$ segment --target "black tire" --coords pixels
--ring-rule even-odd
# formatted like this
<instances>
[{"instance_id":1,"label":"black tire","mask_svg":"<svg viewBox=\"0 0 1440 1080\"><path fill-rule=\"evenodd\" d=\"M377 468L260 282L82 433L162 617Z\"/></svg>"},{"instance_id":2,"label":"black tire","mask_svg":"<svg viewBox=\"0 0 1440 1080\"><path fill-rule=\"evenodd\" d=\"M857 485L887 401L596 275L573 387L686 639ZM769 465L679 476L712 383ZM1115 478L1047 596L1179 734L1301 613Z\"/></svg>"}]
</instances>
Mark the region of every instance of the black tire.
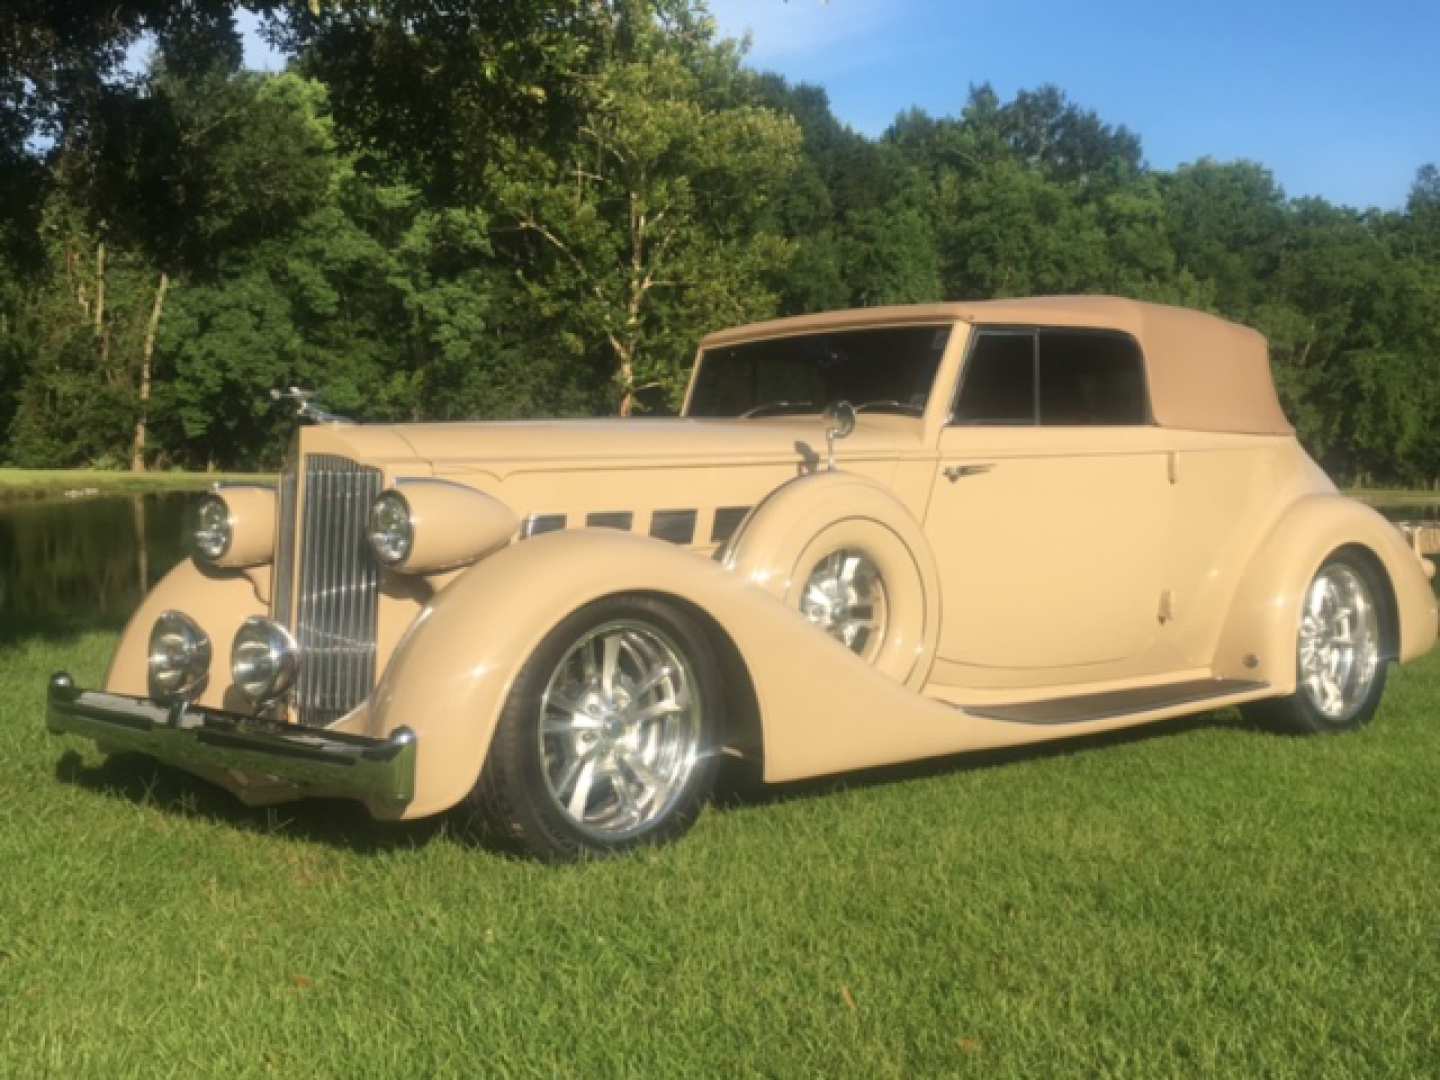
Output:
<instances>
[{"instance_id":1,"label":"black tire","mask_svg":"<svg viewBox=\"0 0 1440 1080\"><path fill-rule=\"evenodd\" d=\"M704 628L676 603L645 595L619 595L594 602L573 612L549 632L521 670L500 717L481 777L466 801L490 829L526 853L543 861L563 862L612 854L676 839L691 827L711 795L719 760L716 752L722 685ZM628 761L656 776L631 748L653 724L671 731L670 715L683 737L670 743L684 749L654 760L675 777L663 800L654 797L648 818L627 823L622 809L634 783L643 798L648 789ZM599 673L583 667L587 653L602 657L610 637L618 637L614 696L587 713L557 708L545 696L576 690L575 679L598 679ZM673 666L667 655L678 661L681 674L662 678L659 688L631 698L626 691L643 685L623 669L659 656L652 672ZM556 788L569 776L568 768L584 761L610 762L610 774L601 776L605 764L591 764L583 795L577 781L565 789L580 806L578 819ZM671 694L651 707L672 706L683 697L693 705L644 722L637 719L649 694ZM609 787L609 797L601 806L617 820L612 824L585 821L589 800ZM585 683L586 698L604 698L597 681ZM593 716L605 717L597 731L578 729L577 720L590 724ZM606 711L621 699L629 703L619 712ZM542 733L542 716L552 718Z\"/></svg>"},{"instance_id":2,"label":"black tire","mask_svg":"<svg viewBox=\"0 0 1440 1080\"><path fill-rule=\"evenodd\" d=\"M1394 614L1389 610L1386 584L1369 561L1347 554L1332 556L1323 564L1306 590L1305 605L1320 582L1328 577L1358 584L1365 603L1373 613L1376 657L1368 677L1363 675L1365 665L1358 665L1359 674L1345 680L1343 703L1337 708L1325 709L1318 703L1325 695L1306 679L1305 633L1304 622L1296 644L1297 690L1289 696L1254 702L1241 708L1253 722L1282 733L1304 735L1338 734L1358 730L1371 721L1383 696L1390 658L1386 655L1385 642L1392 637L1390 626Z\"/></svg>"}]
</instances>

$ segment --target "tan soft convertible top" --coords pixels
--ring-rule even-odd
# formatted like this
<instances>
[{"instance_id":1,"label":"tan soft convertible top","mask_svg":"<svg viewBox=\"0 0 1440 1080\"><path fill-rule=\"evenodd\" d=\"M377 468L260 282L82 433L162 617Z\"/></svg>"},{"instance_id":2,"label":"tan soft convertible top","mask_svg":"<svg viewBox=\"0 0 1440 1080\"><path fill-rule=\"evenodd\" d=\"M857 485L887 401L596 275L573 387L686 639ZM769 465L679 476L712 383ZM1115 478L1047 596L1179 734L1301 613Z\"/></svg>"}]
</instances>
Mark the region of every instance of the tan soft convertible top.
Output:
<instances>
[{"instance_id":1,"label":"tan soft convertible top","mask_svg":"<svg viewBox=\"0 0 1440 1080\"><path fill-rule=\"evenodd\" d=\"M1294 429L1284 415L1274 389L1266 339L1256 331L1199 311L1106 296L1071 296L868 308L768 321L718 332L705 338L701 348L741 341L817 330L960 320L980 325L1069 326L1118 330L1130 333L1140 342L1146 361L1153 415L1162 427L1260 434L1292 434Z\"/></svg>"}]
</instances>

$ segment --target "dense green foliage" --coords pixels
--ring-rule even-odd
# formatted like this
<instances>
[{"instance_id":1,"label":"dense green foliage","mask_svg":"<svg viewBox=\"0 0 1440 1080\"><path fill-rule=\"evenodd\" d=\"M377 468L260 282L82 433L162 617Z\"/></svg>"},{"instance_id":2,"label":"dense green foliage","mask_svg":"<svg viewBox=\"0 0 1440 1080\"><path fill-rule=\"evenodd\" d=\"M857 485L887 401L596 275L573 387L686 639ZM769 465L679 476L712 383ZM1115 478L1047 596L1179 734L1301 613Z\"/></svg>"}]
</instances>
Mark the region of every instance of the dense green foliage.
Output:
<instances>
[{"instance_id":1,"label":"dense green foliage","mask_svg":"<svg viewBox=\"0 0 1440 1080\"><path fill-rule=\"evenodd\" d=\"M1359 210L1286 196L1261 164L1201 159L1170 172L1147 167L1139 139L1045 87L1004 101L982 84L955 117L905 111L880 139L861 137L834 118L823 91L745 69L736 43L718 40L699 0L332 3L266 0L270 32L294 62L283 75L240 71L233 3L125 0L107 5L17 3L0 20L0 295L0 460L23 465L254 467L274 464L293 421L267 394L274 386L311 385L333 410L376 419L663 411L676 403L698 335L720 324L840 306L1062 292L1104 292L1206 308L1269 334L1280 393L1308 448L1345 479L1430 484L1440 479L1440 171L1422 166L1403 210ZM148 31L156 44L146 73L124 71L124 50Z\"/></svg>"}]
</instances>

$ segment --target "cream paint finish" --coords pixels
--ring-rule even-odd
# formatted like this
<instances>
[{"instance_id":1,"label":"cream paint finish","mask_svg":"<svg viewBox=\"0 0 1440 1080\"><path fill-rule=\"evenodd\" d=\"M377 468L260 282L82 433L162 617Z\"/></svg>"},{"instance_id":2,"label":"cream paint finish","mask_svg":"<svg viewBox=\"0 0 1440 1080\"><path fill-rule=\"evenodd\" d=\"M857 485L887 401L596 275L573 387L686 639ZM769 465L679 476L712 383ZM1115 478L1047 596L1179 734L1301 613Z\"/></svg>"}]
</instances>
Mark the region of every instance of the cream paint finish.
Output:
<instances>
[{"instance_id":1,"label":"cream paint finish","mask_svg":"<svg viewBox=\"0 0 1440 1080\"><path fill-rule=\"evenodd\" d=\"M1153 334L1172 366L1217 344L1238 347L1237 386L1254 384L1256 335L1206 317L1127 302L1081 298L851 312L729 331L708 342L792 333L823 326L956 322L923 419L867 414L837 450L837 472L825 471L823 425L816 416L757 420L583 421L305 428L298 451L339 454L382 469L387 486L426 477L455 481L500 501L476 528L489 548L496 529L534 514L565 513L571 530L507 544L468 567L435 574L382 573L376 692L336 727L380 737L405 724L419 733L419 794L402 816L419 817L453 806L475 783L512 681L547 631L578 606L616 592L652 591L693 607L735 644L759 704L765 777L774 782L953 752L1086 734L1194 711L1192 704L1055 728L979 718L959 707L1140 687L1211 676L1269 684L1206 706L1293 692L1300 599L1317 568L1340 547L1355 546L1377 559L1393 588L1399 625L1398 660L1412 659L1434 645L1438 610L1420 561L1392 525L1340 495L1273 416L1270 384L1242 413L1243 424L1269 435L1154 427L1126 429L948 428L944 423L972 322L1103 326ZM879 535L894 577L917 576L903 633L876 669L804 621L796 610L795 582L828 544L858 542ZM130 621L106 679L108 690L144 695L148 631L161 610L183 609L211 635L216 658L202 703L243 711L229 684L229 643L244 617L267 611L268 567L213 572L186 562L161 581ZM1169 383L1172 415L1216 413L1235 389L1217 385L1190 403L1194 372L1175 371ZM655 510L696 509L696 532L689 549L645 537ZM712 558L711 526L716 509L759 507L728 550ZM253 802L324 792L279 789L262 778L207 774ZM452 534L425 548L444 564L452 545L477 542L435 502L428 524ZM631 511L633 533L577 528L590 512ZM943 468L988 462L994 469L950 482Z\"/></svg>"},{"instance_id":2,"label":"cream paint finish","mask_svg":"<svg viewBox=\"0 0 1440 1080\"><path fill-rule=\"evenodd\" d=\"M941 623L940 583L930 548L920 527L903 504L881 485L844 471L825 472L791 481L766 498L720 555L723 565L741 580L772 595L792 611L800 610L804 588L815 567L836 551L862 548L879 570L887 596L888 618L873 666L898 682L918 690L927 682Z\"/></svg>"},{"instance_id":3,"label":"cream paint finish","mask_svg":"<svg viewBox=\"0 0 1440 1080\"><path fill-rule=\"evenodd\" d=\"M972 685L993 686L1015 672L1093 666L1095 680L1108 676L1101 668L1143 657L1155 643L1165 572L1166 539L1174 512L1175 488L1169 481L1165 434L1159 428L1072 428L953 426L941 432L938 464L925 525L939 567L945 610L938 655L949 663L944 677ZM951 480L945 470L983 469Z\"/></svg>"},{"instance_id":4,"label":"cream paint finish","mask_svg":"<svg viewBox=\"0 0 1440 1080\"><path fill-rule=\"evenodd\" d=\"M413 532L411 549L394 569L406 573L438 573L466 565L502 547L516 535L520 522L508 504L466 485L432 478L412 478L391 488L406 500Z\"/></svg>"}]
</instances>

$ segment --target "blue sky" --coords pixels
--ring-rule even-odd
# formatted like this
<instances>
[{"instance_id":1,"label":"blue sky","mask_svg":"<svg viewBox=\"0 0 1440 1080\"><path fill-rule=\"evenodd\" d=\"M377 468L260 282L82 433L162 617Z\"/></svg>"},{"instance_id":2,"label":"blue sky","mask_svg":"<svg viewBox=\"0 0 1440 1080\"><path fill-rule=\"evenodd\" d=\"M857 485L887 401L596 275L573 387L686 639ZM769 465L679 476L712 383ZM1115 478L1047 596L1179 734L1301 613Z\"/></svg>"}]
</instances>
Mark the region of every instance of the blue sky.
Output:
<instances>
[{"instance_id":1,"label":"blue sky","mask_svg":"<svg viewBox=\"0 0 1440 1080\"><path fill-rule=\"evenodd\" d=\"M1003 96L1050 81L1111 123L1123 123L1140 134L1149 163L1162 169L1206 155L1220 159L1249 158L1269 166L1290 195L1318 195L1350 205L1402 206L1418 166L1440 159L1440 1L1384 0L1340 3L1323 0L1209 0L1203 3L1040 0L712 0L712 10L727 36L753 29L752 65L827 87L836 116L869 135L881 132L900 109L916 104L937 115L961 110L970 84L989 80Z\"/></svg>"},{"instance_id":2,"label":"blue sky","mask_svg":"<svg viewBox=\"0 0 1440 1080\"><path fill-rule=\"evenodd\" d=\"M752 32L751 65L826 87L836 116L865 134L879 134L900 110L915 104L939 116L960 112L971 84L989 81L1006 97L1050 81L1110 123L1123 123L1140 135L1148 162L1165 170L1206 155L1222 160L1249 158L1270 167L1289 195L1316 195L1354 206L1401 207L1419 165L1440 161L1440 0L1309 0L1216 0L1182 5L1151 0L711 0L710 7L725 36ZM271 66L251 37L255 66Z\"/></svg>"}]
</instances>

